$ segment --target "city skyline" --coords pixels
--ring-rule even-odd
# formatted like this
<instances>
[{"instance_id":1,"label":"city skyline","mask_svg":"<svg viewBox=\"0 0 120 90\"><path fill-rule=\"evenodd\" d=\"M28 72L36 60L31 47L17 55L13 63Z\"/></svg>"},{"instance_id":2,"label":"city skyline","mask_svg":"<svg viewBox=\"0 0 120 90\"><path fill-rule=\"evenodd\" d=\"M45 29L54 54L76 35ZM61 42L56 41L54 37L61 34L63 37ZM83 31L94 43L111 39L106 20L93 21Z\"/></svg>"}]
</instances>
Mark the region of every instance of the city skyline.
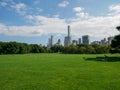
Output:
<instances>
[{"instance_id":1,"label":"city skyline","mask_svg":"<svg viewBox=\"0 0 120 90\"><path fill-rule=\"evenodd\" d=\"M106 37L113 36L119 34L119 30L118 32L115 27L120 25L120 6L119 1L111 0L103 0L99 1L93 0L85 0L87 1L81 0L53 0L52 2L48 0L34 0L36 1L30 0L0 0L0 41L6 42L11 41L23 42L28 43L34 43L47 45L48 39L51 35L58 38L55 38L55 42L57 42L59 38L60 38L62 42L63 42L67 32L66 27L66 26L70 25L71 27L72 38L73 40L83 36L84 35L89 35L91 38L91 42L94 41L101 40Z\"/></svg>"},{"instance_id":2,"label":"city skyline","mask_svg":"<svg viewBox=\"0 0 120 90\"><path fill-rule=\"evenodd\" d=\"M63 40L62 42L60 37L56 43L54 40L54 38L57 38L52 35L50 36L52 37L48 38L48 40L47 47L50 48L55 45L56 45L60 46L58 45L62 46L60 45L67 47L67 46L76 45L74 46L79 45L83 45L81 44L88 45L97 45L95 44L100 45L104 45L102 46L106 45L110 45L114 37L114 36L105 37L100 40L94 41L91 42L90 36L88 35L84 35L81 37L74 39L72 39L72 36L71 29L70 25L68 25L66 30L67 30L66 36L64 38L64 42Z\"/></svg>"}]
</instances>

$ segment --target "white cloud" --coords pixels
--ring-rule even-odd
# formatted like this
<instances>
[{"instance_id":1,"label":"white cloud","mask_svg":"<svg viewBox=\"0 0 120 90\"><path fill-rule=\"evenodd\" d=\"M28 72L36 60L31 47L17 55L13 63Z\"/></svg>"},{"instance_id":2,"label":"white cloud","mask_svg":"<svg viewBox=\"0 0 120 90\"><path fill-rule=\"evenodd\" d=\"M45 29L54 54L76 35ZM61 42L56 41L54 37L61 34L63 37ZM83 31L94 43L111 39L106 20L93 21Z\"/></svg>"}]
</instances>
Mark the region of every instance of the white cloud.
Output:
<instances>
[{"instance_id":1,"label":"white cloud","mask_svg":"<svg viewBox=\"0 0 120 90\"><path fill-rule=\"evenodd\" d=\"M3 33L5 34L8 30L7 26L3 25L5 24L0 23L0 34L4 34Z\"/></svg>"},{"instance_id":2,"label":"white cloud","mask_svg":"<svg viewBox=\"0 0 120 90\"><path fill-rule=\"evenodd\" d=\"M8 28L10 32L6 34L9 34L7 35L18 36L39 36L45 33L43 31L39 26L9 26L9 28Z\"/></svg>"},{"instance_id":3,"label":"white cloud","mask_svg":"<svg viewBox=\"0 0 120 90\"><path fill-rule=\"evenodd\" d=\"M84 10L84 8L80 7L77 7L73 8L73 11L78 12L80 12Z\"/></svg>"},{"instance_id":4,"label":"white cloud","mask_svg":"<svg viewBox=\"0 0 120 90\"><path fill-rule=\"evenodd\" d=\"M0 24L0 33L3 34L10 36L39 36L43 34L44 34L44 30L41 29L40 26L6 26L2 24Z\"/></svg>"},{"instance_id":5,"label":"white cloud","mask_svg":"<svg viewBox=\"0 0 120 90\"><path fill-rule=\"evenodd\" d=\"M16 4L10 5L12 6L10 7L16 10L16 14L17 13L21 15L25 15L26 14L27 6L23 3L20 3Z\"/></svg>"},{"instance_id":6,"label":"white cloud","mask_svg":"<svg viewBox=\"0 0 120 90\"><path fill-rule=\"evenodd\" d=\"M78 18L79 19L73 20L75 21L71 23L72 28L73 32L72 30L73 35L77 36L78 37L83 36L81 35L86 35L86 34L91 36L93 38L97 40L99 40L105 37L112 36L113 36L119 33L116 29L115 29L118 24L119 26L120 15L116 15L118 16L106 16L102 17L104 16L92 17L91 18L82 20Z\"/></svg>"},{"instance_id":7,"label":"white cloud","mask_svg":"<svg viewBox=\"0 0 120 90\"><path fill-rule=\"evenodd\" d=\"M46 35L52 33L64 34L66 31L66 24L64 19L54 18L50 18L42 16L34 16L30 15L26 17L27 19L32 20L30 21L36 24L33 26L8 26L1 24L0 25L0 33L11 36L37 36Z\"/></svg>"},{"instance_id":8,"label":"white cloud","mask_svg":"<svg viewBox=\"0 0 120 90\"><path fill-rule=\"evenodd\" d=\"M76 11L75 15L80 18L88 18L89 16L89 14L85 12L84 13L84 8L82 7L74 7L73 10L75 13Z\"/></svg>"},{"instance_id":9,"label":"white cloud","mask_svg":"<svg viewBox=\"0 0 120 90\"><path fill-rule=\"evenodd\" d=\"M88 13L80 12L81 13L76 13L76 17L77 16L81 18L88 18L89 17Z\"/></svg>"},{"instance_id":10,"label":"white cloud","mask_svg":"<svg viewBox=\"0 0 120 90\"><path fill-rule=\"evenodd\" d=\"M109 6L109 12L111 12L107 14L110 15L115 15L120 14L120 4L116 5L113 5Z\"/></svg>"},{"instance_id":11,"label":"white cloud","mask_svg":"<svg viewBox=\"0 0 120 90\"><path fill-rule=\"evenodd\" d=\"M111 5L109 8L110 11L113 11L120 12L120 5Z\"/></svg>"},{"instance_id":12,"label":"white cloud","mask_svg":"<svg viewBox=\"0 0 120 90\"><path fill-rule=\"evenodd\" d=\"M35 26L36 25L43 25L50 24L50 25L54 24L54 25L58 23L60 25L61 24L65 24L65 20L63 19L57 18L59 17L54 17L52 18L38 15L29 15L25 17L29 20L32 20Z\"/></svg>"},{"instance_id":13,"label":"white cloud","mask_svg":"<svg viewBox=\"0 0 120 90\"><path fill-rule=\"evenodd\" d=\"M58 4L59 7L65 7L70 4L69 3L68 1L64 1Z\"/></svg>"},{"instance_id":14,"label":"white cloud","mask_svg":"<svg viewBox=\"0 0 120 90\"><path fill-rule=\"evenodd\" d=\"M32 15L28 15L25 17L29 20L33 20L34 19Z\"/></svg>"}]
</instances>

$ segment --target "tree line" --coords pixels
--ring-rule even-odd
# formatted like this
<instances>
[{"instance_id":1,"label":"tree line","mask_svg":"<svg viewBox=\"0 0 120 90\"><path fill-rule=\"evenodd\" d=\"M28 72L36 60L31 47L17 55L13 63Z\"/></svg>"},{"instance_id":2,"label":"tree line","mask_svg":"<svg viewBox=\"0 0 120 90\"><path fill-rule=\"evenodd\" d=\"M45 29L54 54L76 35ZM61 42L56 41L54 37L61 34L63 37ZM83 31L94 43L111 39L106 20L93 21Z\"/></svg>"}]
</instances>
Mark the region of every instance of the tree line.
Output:
<instances>
[{"instance_id":1,"label":"tree line","mask_svg":"<svg viewBox=\"0 0 120 90\"><path fill-rule=\"evenodd\" d=\"M46 49L47 51L46 47L35 44L19 43L20 42L0 42L0 54L20 54L33 53L42 53L47 52Z\"/></svg>"},{"instance_id":2,"label":"tree line","mask_svg":"<svg viewBox=\"0 0 120 90\"><path fill-rule=\"evenodd\" d=\"M72 54L94 54L98 53L96 54L110 53L110 45L103 46L101 45L87 45L81 44L83 45L75 45L77 46L72 45L67 47L60 46L54 45L56 46L51 47L51 51L55 53L59 52L58 53Z\"/></svg>"},{"instance_id":3,"label":"tree line","mask_svg":"<svg viewBox=\"0 0 120 90\"><path fill-rule=\"evenodd\" d=\"M59 45L55 45L50 48L45 47L47 46L43 46L36 44L29 44L25 43L13 42L0 42L0 54L20 54L35 53L63 53L68 54L66 53L73 54L93 54L97 53L100 54L104 53L108 53L110 52L110 48L112 47L108 46L94 45L78 45L76 46L72 45L68 47L66 47Z\"/></svg>"}]
</instances>

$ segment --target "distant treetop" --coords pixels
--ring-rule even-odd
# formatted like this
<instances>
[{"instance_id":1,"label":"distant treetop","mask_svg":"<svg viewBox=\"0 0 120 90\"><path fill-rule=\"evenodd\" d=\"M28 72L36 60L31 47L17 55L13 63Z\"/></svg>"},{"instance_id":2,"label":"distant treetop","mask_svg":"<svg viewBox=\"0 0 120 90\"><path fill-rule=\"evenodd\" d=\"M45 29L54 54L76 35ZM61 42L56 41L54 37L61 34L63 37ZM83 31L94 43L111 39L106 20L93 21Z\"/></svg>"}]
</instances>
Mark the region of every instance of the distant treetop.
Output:
<instances>
[{"instance_id":1,"label":"distant treetop","mask_svg":"<svg viewBox=\"0 0 120 90\"><path fill-rule=\"evenodd\" d=\"M115 28L119 30L117 31L120 31L120 26L118 26Z\"/></svg>"}]
</instances>

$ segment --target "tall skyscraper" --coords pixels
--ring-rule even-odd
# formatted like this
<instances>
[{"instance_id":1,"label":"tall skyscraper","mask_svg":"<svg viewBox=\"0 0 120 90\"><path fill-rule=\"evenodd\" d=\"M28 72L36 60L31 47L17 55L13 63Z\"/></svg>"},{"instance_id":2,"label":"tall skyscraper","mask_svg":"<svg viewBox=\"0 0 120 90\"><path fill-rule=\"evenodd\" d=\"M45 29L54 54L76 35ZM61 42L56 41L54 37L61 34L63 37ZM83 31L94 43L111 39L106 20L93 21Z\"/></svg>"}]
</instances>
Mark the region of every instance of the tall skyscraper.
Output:
<instances>
[{"instance_id":1,"label":"tall skyscraper","mask_svg":"<svg viewBox=\"0 0 120 90\"><path fill-rule=\"evenodd\" d=\"M89 35L85 35L83 36L82 37L82 43L85 44L90 44L90 39Z\"/></svg>"},{"instance_id":2,"label":"tall skyscraper","mask_svg":"<svg viewBox=\"0 0 120 90\"><path fill-rule=\"evenodd\" d=\"M48 41L48 46L49 48L53 46L54 45L53 42L53 38L54 38L52 34Z\"/></svg>"},{"instance_id":3,"label":"tall skyscraper","mask_svg":"<svg viewBox=\"0 0 120 90\"><path fill-rule=\"evenodd\" d=\"M68 36L65 37L64 42L64 46L70 46L71 45L71 41L70 30L70 26L68 24Z\"/></svg>"}]
</instances>

